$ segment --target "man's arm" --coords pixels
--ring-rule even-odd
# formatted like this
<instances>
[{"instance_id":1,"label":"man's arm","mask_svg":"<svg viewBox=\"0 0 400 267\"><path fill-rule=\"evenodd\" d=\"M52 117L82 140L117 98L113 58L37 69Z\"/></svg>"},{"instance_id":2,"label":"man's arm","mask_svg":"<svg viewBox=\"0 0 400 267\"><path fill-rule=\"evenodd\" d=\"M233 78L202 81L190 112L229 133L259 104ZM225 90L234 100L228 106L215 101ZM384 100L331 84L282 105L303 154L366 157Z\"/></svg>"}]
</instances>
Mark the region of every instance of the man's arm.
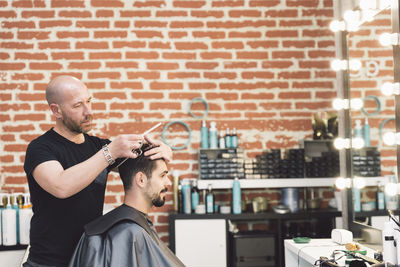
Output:
<instances>
[{"instance_id":1,"label":"man's arm","mask_svg":"<svg viewBox=\"0 0 400 267\"><path fill-rule=\"evenodd\" d=\"M104 156L103 151L100 150L90 158L65 170L59 162L53 160L44 162L40 164L33 170L32 174L37 183L46 191L57 198L67 198L79 192L89 185L108 165L108 163ZM138 141L142 140L142 136L130 134L132 135L120 135L108 145L110 153L113 159L124 157L135 158L136 154L131 151L139 147Z\"/></svg>"}]
</instances>

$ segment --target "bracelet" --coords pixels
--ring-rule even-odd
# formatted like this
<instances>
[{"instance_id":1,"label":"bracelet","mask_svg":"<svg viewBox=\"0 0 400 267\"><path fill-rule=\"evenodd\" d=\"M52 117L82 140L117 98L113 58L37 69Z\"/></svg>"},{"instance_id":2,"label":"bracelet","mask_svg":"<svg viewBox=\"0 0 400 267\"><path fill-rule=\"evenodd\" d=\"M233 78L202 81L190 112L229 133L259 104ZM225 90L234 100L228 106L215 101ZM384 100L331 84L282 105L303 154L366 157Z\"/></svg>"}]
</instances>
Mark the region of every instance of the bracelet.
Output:
<instances>
[{"instance_id":1,"label":"bracelet","mask_svg":"<svg viewBox=\"0 0 400 267\"><path fill-rule=\"evenodd\" d=\"M107 144L105 144L102 148L103 153L105 158L107 161L109 165L111 165L115 163L115 161L112 157L111 155Z\"/></svg>"}]
</instances>

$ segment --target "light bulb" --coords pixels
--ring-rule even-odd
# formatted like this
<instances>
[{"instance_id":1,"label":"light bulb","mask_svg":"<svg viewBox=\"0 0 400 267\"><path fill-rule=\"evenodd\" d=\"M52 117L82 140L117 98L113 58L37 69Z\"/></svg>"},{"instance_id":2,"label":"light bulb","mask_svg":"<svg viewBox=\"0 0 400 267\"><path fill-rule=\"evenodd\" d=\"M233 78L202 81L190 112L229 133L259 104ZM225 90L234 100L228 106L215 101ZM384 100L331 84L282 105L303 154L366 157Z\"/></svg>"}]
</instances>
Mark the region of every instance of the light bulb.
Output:
<instances>
[{"instance_id":1,"label":"light bulb","mask_svg":"<svg viewBox=\"0 0 400 267\"><path fill-rule=\"evenodd\" d=\"M358 11L348 10L346 12L345 10L343 17L346 22L357 22L359 20L360 12L357 10Z\"/></svg>"},{"instance_id":2,"label":"light bulb","mask_svg":"<svg viewBox=\"0 0 400 267\"><path fill-rule=\"evenodd\" d=\"M394 132L385 132L387 133L383 134L383 140L384 144L388 145L389 146L393 146L396 142L396 137Z\"/></svg>"},{"instance_id":3,"label":"light bulb","mask_svg":"<svg viewBox=\"0 0 400 267\"><path fill-rule=\"evenodd\" d=\"M360 110L363 106L363 100L359 98L355 98L350 100L350 106L352 110Z\"/></svg>"},{"instance_id":4,"label":"light bulb","mask_svg":"<svg viewBox=\"0 0 400 267\"><path fill-rule=\"evenodd\" d=\"M350 139L346 139L338 137L334 141L334 147L338 150L340 150L345 148L347 148L345 149L350 148Z\"/></svg>"},{"instance_id":5,"label":"light bulb","mask_svg":"<svg viewBox=\"0 0 400 267\"><path fill-rule=\"evenodd\" d=\"M352 70L356 71L360 69L362 64L361 65L361 61L357 59L351 59L349 62L349 66L350 70Z\"/></svg>"},{"instance_id":6,"label":"light bulb","mask_svg":"<svg viewBox=\"0 0 400 267\"><path fill-rule=\"evenodd\" d=\"M389 196L395 196L397 193L397 184L393 183L387 183L385 186L385 193Z\"/></svg>"},{"instance_id":7,"label":"light bulb","mask_svg":"<svg viewBox=\"0 0 400 267\"><path fill-rule=\"evenodd\" d=\"M393 94L393 83L389 82L386 82L382 85L381 90L382 94L387 95L385 96L389 96Z\"/></svg>"},{"instance_id":8,"label":"light bulb","mask_svg":"<svg viewBox=\"0 0 400 267\"><path fill-rule=\"evenodd\" d=\"M361 177L355 177L353 181L353 184L355 188L362 189L364 186L365 188L366 183L365 179Z\"/></svg>"},{"instance_id":9,"label":"light bulb","mask_svg":"<svg viewBox=\"0 0 400 267\"><path fill-rule=\"evenodd\" d=\"M393 4L393 0L380 0L379 3L379 9L383 10L384 9L391 6Z\"/></svg>"},{"instance_id":10,"label":"light bulb","mask_svg":"<svg viewBox=\"0 0 400 267\"><path fill-rule=\"evenodd\" d=\"M358 137L356 137L352 139L352 147L355 149L360 149L364 147L365 143L363 139L364 138Z\"/></svg>"},{"instance_id":11,"label":"light bulb","mask_svg":"<svg viewBox=\"0 0 400 267\"><path fill-rule=\"evenodd\" d=\"M333 100L332 105L334 109L338 110L345 109L349 109L349 100L347 99L341 99L337 98Z\"/></svg>"},{"instance_id":12,"label":"light bulb","mask_svg":"<svg viewBox=\"0 0 400 267\"><path fill-rule=\"evenodd\" d=\"M342 177L340 177L336 179L335 184L336 188L338 188L340 190L344 189L346 186L346 179Z\"/></svg>"},{"instance_id":13,"label":"light bulb","mask_svg":"<svg viewBox=\"0 0 400 267\"><path fill-rule=\"evenodd\" d=\"M362 10L362 20L365 21L369 22L373 21L374 17L376 13L373 9L364 9L366 10Z\"/></svg>"},{"instance_id":14,"label":"light bulb","mask_svg":"<svg viewBox=\"0 0 400 267\"><path fill-rule=\"evenodd\" d=\"M334 20L330 23L330 30L334 32L343 31L345 30L346 26L344 21Z\"/></svg>"},{"instance_id":15,"label":"light bulb","mask_svg":"<svg viewBox=\"0 0 400 267\"><path fill-rule=\"evenodd\" d=\"M346 63L347 65L347 61L345 60L336 59L331 62L331 68L336 71L343 70L345 70L347 68Z\"/></svg>"}]
</instances>

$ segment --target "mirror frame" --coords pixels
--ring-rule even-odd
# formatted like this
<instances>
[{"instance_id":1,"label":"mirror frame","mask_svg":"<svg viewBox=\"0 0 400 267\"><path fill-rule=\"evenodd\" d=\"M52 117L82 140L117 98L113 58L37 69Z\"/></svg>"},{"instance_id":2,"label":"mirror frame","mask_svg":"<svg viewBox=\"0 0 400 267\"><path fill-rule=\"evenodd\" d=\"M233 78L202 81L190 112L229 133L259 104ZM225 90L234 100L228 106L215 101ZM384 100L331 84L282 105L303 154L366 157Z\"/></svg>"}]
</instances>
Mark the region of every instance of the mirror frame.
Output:
<instances>
[{"instance_id":1,"label":"mirror frame","mask_svg":"<svg viewBox=\"0 0 400 267\"><path fill-rule=\"evenodd\" d=\"M343 228L352 231L354 236L361 236L361 230L366 228L379 230L371 226L355 221L355 214L353 206L352 188L346 188L342 190L342 210ZM337 97L341 99L350 99L350 73L348 69L337 71L336 77L337 79ZM350 109L342 109L338 111L339 127L338 137L349 139L351 140L352 136L352 129ZM352 159L352 149L348 148L339 151L340 169L340 176L346 178L353 178ZM348 31L340 31L335 33L336 54L336 58L349 61L349 50L347 45L348 39ZM393 0L391 4L391 11L392 33L400 34L400 14L399 12L400 0ZM395 83L400 81L400 45L393 45L393 61L394 75L393 79ZM334 2L335 6L335 19L342 20L344 11L349 9L349 1L345 0L338 0ZM395 95L395 102L396 133L400 133L400 95ZM397 152L397 181L399 181L398 175L400 172L400 143L396 145Z\"/></svg>"}]
</instances>

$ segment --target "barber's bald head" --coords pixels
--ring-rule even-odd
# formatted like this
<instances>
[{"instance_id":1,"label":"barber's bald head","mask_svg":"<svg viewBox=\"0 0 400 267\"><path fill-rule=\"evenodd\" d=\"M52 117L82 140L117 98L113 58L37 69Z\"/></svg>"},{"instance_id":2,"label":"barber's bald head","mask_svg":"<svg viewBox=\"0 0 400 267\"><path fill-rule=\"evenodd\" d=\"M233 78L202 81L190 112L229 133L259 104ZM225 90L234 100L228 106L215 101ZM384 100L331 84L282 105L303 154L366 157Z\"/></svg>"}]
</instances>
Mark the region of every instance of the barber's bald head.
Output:
<instances>
[{"instance_id":1,"label":"barber's bald head","mask_svg":"<svg viewBox=\"0 0 400 267\"><path fill-rule=\"evenodd\" d=\"M54 103L57 104L61 104L64 97L65 92L69 91L69 90L81 87L86 87L80 80L72 76L66 75L62 75L56 77L50 81L46 88L46 98L49 105Z\"/></svg>"}]
</instances>

